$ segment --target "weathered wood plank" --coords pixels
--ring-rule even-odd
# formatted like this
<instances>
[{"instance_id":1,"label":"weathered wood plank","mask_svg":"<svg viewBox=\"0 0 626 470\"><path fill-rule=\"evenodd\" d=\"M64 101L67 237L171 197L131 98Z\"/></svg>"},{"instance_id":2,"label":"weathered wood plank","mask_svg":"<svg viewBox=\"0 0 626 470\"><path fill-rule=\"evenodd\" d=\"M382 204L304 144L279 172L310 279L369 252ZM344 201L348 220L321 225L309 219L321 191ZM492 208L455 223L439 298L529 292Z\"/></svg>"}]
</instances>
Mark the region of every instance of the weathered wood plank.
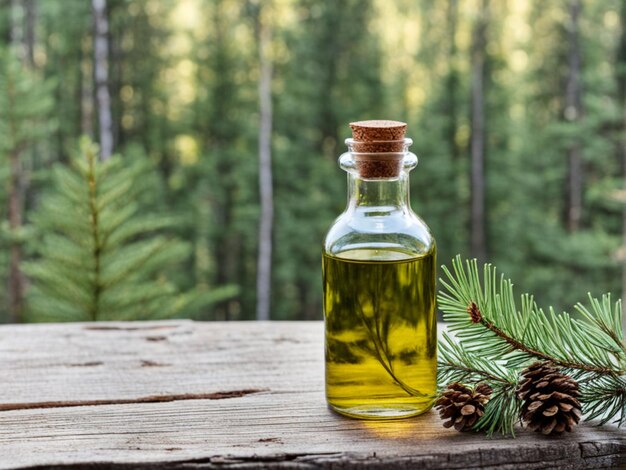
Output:
<instances>
[{"instance_id":1,"label":"weathered wood plank","mask_svg":"<svg viewBox=\"0 0 626 470\"><path fill-rule=\"evenodd\" d=\"M65 409L32 410L3 413L1 417L0 455L11 456L10 465L42 465L96 462L118 463L184 461L226 465L262 459L268 462L314 463L353 462L380 463L385 461L422 463L428 468L465 468L480 466L535 464L538 468L547 464L582 468L592 459L615 464L619 451L624 452L624 439L614 431L587 429L568 438L543 439L525 435L517 440L486 440L480 436L464 435L443 431L432 415L417 419L393 422L365 422L342 419L331 414L323 405L323 396L319 391L295 395L267 393L232 399L208 401L203 400L140 405L102 406Z\"/></svg>"},{"instance_id":2,"label":"weathered wood plank","mask_svg":"<svg viewBox=\"0 0 626 470\"><path fill-rule=\"evenodd\" d=\"M309 390L313 387L319 388L322 370L321 324L274 324L238 323L208 324L187 322L177 322L110 325L66 324L7 326L0 328L0 401L2 405L93 400L114 400L187 394L203 394L244 389L270 389L277 392Z\"/></svg>"},{"instance_id":3,"label":"weathered wood plank","mask_svg":"<svg viewBox=\"0 0 626 470\"><path fill-rule=\"evenodd\" d=\"M345 419L330 412L325 406L323 392L322 327L320 323L214 323L171 322L106 325L30 325L0 327L0 423L0 468L64 468L103 465L126 468L258 468L261 463L274 468L412 468L618 468L626 463L626 433L613 427L596 428L584 425L568 436L547 439L523 431L516 440L461 434L443 428L434 412L410 420L374 422Z\"/></svg>"}]
</instances>

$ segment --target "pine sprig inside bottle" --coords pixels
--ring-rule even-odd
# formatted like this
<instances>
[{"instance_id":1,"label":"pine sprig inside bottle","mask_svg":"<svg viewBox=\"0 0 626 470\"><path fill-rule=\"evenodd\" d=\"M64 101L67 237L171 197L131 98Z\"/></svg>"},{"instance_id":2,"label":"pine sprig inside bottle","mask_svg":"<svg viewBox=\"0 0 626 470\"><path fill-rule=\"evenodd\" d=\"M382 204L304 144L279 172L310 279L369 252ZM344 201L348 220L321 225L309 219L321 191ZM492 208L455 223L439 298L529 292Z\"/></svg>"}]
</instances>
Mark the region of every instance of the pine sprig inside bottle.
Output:
<instances>
[{"instance_id":1,"label":"pine sprig inside bottle","mask_svg":"<svg viewBox=\"0 0 626 470\"><path fill-rule=\"evenodd\" d=\"M439 344L439 383L446 385L459 382L468 385L484 382L494 390L482 416L470 429L490 434L497 432L514 435L515 422L522 421L533 429L548 434L570 431L580 418L581 408L587 420L598 419L599 425L613 420L621 426L626 420L626 349L621 323L621 301L612 303L609 294L597 299L589 297L589 307L579 304L575 306L580 318L572 318L568 313L558 314L551 308L546 312L537 306L531 295L522 295L519 304L514 295L511 281L497 274L495 267L485 265L481 277L476 260L463 262L459 256L452 262L452 271L444 267L443 289L438 299L450 332L455 335L455 340L444 334Z\"/></svg>"}]
</instances>

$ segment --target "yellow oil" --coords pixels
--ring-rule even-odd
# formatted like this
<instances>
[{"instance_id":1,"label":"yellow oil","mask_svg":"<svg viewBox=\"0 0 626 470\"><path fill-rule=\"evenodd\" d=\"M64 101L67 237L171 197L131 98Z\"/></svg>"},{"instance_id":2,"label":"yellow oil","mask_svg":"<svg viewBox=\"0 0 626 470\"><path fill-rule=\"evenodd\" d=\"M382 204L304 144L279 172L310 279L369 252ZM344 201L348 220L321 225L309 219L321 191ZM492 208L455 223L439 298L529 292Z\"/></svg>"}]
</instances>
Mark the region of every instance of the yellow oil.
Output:
<instances>
[{"instance_id":1,"label":"yellow oil","mask_svg":"<svg viewBox=\"0 0 626 470\"><path fill-rule=\"evenodd\" d=\"M435 297L435 269L436 257L434 247L432 252L420 257L399 251L383 250L354 250L343 252L337 256L323 255L326 377L326 393L328 404L337 412L353 417L368 419L399 418L413 416L424 412L432 406L436 392L436 357L437 343Z\"/></svg>"}]
</instances>

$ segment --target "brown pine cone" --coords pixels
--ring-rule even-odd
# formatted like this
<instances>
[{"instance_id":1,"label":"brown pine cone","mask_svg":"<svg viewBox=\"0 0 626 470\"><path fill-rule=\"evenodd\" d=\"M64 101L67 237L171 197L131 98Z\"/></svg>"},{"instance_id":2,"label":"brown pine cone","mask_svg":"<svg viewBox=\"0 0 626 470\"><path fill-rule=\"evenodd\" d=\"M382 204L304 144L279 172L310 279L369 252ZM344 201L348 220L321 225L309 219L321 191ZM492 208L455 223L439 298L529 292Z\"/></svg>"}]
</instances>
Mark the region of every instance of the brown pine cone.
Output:
<instances>
[{"instance_id":1,"label":"brown pine cone","mask_svg":"<svg viewBox=\"0 0 626 470\"><path fill-rule=\"evenodd\" d=\"M446 389L435 404L443 420L450 419L444 423L444 427L448 428L453 426L458 431L469 431L476 422L484 413L484 406L489 399L493 389L488 385L484 383L478 384L473 390L457 382L448 385Z\"/></svg>"},{"instance_id":2,"label":"brown pine cone","mask_svg":"<svg viewBox=\"0 0 626 470\"><path fill-rule=\"evenodd\" d=\"M570 377L560 372L558 368L548 362L537 362L524 369L517 391L518 398L522 400L521 417L530 429L541 432L545 435L554 434L560 434L564 431L571 432L573 427L578 423L582 415L580 402L578 401L579 391L578 383Z\"/></svg>"}]
</instances>

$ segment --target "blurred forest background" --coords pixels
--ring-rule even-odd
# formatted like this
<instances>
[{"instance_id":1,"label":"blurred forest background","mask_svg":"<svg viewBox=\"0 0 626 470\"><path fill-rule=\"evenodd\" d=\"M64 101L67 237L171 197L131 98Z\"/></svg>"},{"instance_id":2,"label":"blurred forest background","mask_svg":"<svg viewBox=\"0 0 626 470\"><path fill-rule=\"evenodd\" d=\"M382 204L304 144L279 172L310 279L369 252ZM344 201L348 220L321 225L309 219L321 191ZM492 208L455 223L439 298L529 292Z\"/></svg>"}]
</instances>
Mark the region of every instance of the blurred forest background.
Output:
<instances>
[{"instance_id":1,"label":"blurred forest background","mask_svg":"<svg viewBox=\"0 0 626 470\"><path fill-rule=\"evenodd\" d=\"M350 121L377 118L406 120L420 163L412 175L412 204L435 232L442 264L458 253L490 261L515 280L519 291L532 291L540 304L565 308L593 293L625 293L626 251L623 240L626 229L626 0L553 0L0 0L0 283L0 321L92 320L185 317L206 320L321 319L320 257L323 234L345 205L345 176L336 164Z\"/></svg>"}]
</instances>

